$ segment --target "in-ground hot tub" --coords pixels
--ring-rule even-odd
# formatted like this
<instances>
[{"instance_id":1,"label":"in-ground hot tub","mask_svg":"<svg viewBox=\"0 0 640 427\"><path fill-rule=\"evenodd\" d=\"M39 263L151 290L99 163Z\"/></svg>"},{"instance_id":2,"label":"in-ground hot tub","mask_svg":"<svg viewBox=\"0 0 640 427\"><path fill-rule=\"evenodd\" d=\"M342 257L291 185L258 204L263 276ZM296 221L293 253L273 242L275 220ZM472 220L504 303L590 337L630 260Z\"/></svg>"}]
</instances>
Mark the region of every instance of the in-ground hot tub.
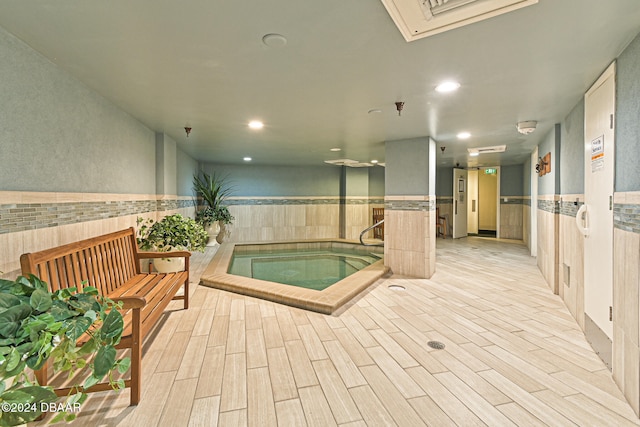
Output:
<instances>
[{"instance_id":1,"label":"in-ground hot tub","mask_svg":"<svg viewBox=\"0 0 640 427\"><path fill-rule=\"evenodd\" d=\"M201 284L225 290L327 314L332 313L376 281L388 271L382 260L383 248L375 246L363 246L357 243L344 240L319 240L315 241L241 244L223 243L211 262L201 277ZM246 277L267 272L269 280ZM320 263L310 266L306 265L309 257L315 257ZM248 253L259 254L255 257L246 257ZM308 280L310 276L315 276L315 280ZM237 255L235 263L233 254Z\"/></svg>"}]
</instances>

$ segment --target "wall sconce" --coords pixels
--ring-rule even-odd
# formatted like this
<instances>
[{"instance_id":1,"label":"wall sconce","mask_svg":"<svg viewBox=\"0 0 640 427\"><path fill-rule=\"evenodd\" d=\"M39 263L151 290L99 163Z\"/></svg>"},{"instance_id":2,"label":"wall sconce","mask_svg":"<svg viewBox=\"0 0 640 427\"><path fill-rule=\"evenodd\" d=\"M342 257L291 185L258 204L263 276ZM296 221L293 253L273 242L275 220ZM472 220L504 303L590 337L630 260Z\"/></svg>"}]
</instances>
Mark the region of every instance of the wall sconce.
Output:
<instances>
[{"instance_id":1,"label":"wall sconce","mask_svg":"<svg viewBox=\"0 0 640 427\"><path fill-rule=\"evenodd\" d=\"M549 152L543 157L539 157L538 162L535 166L535 169L539 176L540 177L541 177L551 172L551 153Z\"/></svg>"},{"instance_id":2,"label":"wall sconce","mask_svg":"<svg viewBox=\"0 0 640 427\"><path fill-rule=\"evenodd\" d=\"M185 133L186 131L186 136L189 137L189 135L191 132L192 128L190 127L184 127Z\"/></svg>"},{"instance_id":3,"label":"wall sconce","mask_svg":"<svg viewBox=\"0 0 640 427\"><path fill-rule=\"evenodd\" d=\"M404 102L395 102L396 108L398 112L399 117L400 115L404 105Z\"/></svg>"}]
</instances>

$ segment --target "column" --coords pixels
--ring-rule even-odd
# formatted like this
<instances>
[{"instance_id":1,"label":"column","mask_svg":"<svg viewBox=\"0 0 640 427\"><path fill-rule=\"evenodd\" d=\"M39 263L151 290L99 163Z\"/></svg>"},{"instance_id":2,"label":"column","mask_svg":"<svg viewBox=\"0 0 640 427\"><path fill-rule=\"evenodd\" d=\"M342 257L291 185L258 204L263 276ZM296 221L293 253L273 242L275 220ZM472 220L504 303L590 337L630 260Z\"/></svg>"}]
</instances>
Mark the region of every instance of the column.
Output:
<instances>
[{"instance_id":1,"label":"column","mask_svg":"<svg viewBox=\"0 0 640 427\"><path fill-rule=\"evenodd\" d=\"M435 172L436 148L435 141L428 137L401 140L385 142L385 227L384 254L385 264L396 274L411 276L421 278L430 278L435 270Z\"/></svg>"}]
</instances>

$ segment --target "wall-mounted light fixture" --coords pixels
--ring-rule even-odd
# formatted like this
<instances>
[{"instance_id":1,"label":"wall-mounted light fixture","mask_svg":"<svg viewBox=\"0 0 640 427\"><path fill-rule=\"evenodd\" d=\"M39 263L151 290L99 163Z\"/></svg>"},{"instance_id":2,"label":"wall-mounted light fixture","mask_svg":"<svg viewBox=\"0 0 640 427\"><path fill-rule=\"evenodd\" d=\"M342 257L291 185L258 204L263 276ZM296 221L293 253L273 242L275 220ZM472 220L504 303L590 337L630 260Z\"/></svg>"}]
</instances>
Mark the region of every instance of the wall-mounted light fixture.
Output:
<instances>
[{"instance_id":1,"label":"wall-mounted light fixture","mask_svg":"<svg viewBox=\"0 0 640 427\"><path fill-rule=\"evenodd\" d=\"M186 131L186 136L189 137L189 135L191 132L192 128L190 127L184 127L185 133Z\"/></svg>"},{"instance_id":2,"label":"wall-mounted light fixture","mask_svg":"<svg viewBox=\"0 0 640 427\"><path fill-rule=\"evenodd\" d=\"M402 109L403 111L404 102L395 102L396 107L399 117L401 114Z\"/></svg>"},{"instance_id":3,"label":"wall-mounted light fixture","mask_svg":"<svg viewBox=\"0 0 640 427\"><path fill-rule=\"evenodd\" d=\"M535 169L539 176L540 177L541 177L551 172L551 153L549 152L543 157L539 157L538 162L535 166Z\"/></svg>"}]
</instances>

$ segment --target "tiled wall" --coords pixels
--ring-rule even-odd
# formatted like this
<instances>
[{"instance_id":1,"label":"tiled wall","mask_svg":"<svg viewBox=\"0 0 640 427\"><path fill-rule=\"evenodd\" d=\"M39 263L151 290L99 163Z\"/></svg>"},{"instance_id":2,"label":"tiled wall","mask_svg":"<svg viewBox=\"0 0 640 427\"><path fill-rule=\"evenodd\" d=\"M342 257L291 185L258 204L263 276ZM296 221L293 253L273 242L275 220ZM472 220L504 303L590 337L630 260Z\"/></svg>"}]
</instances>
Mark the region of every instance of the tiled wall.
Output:
<instances>
[{"instance_id":1,"label":"tiled wall","mask_svg":"<svg viewBox=\"0 0 640 427\"><path fill-rule=\"evenodd\" d=\"M559 209L559 249L558 286L559 294L570 312L584 331L585 328L584 305L584 238L577 228L575 218L578 210L584 202L584 197L583 194L561 195Z\"/></svg>"},{"instance_id":2,"label":"tiled wall","mask_svg":"<svg viewBox=\"0 0 640 427\"><path fill-rule=\"evenodd\" d=\"M136 225L136 218L140 216L155 219L177 212L187 216L193 216L194 209L191 198L187 197L128 194L11 192L3 190L0 194L0 268L3 277L15 277L19 272L19 256L24 253L41 250L115 231Z\"/></svg>"},{"instance_id":3,"label":"tiled wall","mask_svg":"<svg viewBox=\"0 0 640 427\"><path fill-rule=\"evenodd\" d=\"M537 264L551 290L558 295L559 292L558 287L559 235L558 231L559 227L559 218L558 214L559 204L559 196L555 195L538 195L537 218Z\"/></svg>"},{"instance_id":4,"label":"tiled wall","mask_svg":"<svg viewBox=\"0 0 640 427\"><path fill-rule=\"evenodd\" d=\"M385 249L384 257L386 265L396 274L427 278L431 277L435 270L435 208L436 203L435 196L386 196L385 201Z\"/></svg>"},{"instance_id":5,"label":"tiled wall","mask_svg":"<svg viewBox=\"0 0 640 427\"><path fill-rule=\"evenodd\" d=\"M613 302L613 350L612 359L614 379L637 414L640 414L640 334L639 330L640 318L639 309L640 267L640 192L614 193L614 255Z\"/></svg>"},{"instance_id":6,"label":"tiled wall","mask_svg":"<svg viewBox=\"0 0 640 427\"><path fill-rule=\"evenodd\" d=\"M293 198L237 198L229 199L229 209L234 218L232 225L228 227L229 233L226 237L229 241L242 242L293 240L332 238L340 238L340 199L328 197L321 198L313 197L297 197ZM345 200L344 206L345 212L345 239L358 240L361 232L372 224L372 208L377 207L383 207L382 201L377 199L359 198L350 198ZM371 231L367 237L372 237Z\"/></svg>"},{"instance_id":7,"label":"tiled wall","mask_svg":"<svg viewBox=\"0 0 640 427\"><path fill-rule=\"evenodd\" d=\"M500 238L508 239L523 240L523 196L507 196L505 197L500 197Z\"/></svg>"},{"instance_id":8,"label":"tiled wall","mask_svg":"<svg viewBox=\"0 0 640 427\"><path fill-rule=\"evenodd\" d=\"M531 249L530 241L531 225L531 200L530 196L523 196L522 213L522 239L526 246Z\"/></svg>"}]
</instances>

